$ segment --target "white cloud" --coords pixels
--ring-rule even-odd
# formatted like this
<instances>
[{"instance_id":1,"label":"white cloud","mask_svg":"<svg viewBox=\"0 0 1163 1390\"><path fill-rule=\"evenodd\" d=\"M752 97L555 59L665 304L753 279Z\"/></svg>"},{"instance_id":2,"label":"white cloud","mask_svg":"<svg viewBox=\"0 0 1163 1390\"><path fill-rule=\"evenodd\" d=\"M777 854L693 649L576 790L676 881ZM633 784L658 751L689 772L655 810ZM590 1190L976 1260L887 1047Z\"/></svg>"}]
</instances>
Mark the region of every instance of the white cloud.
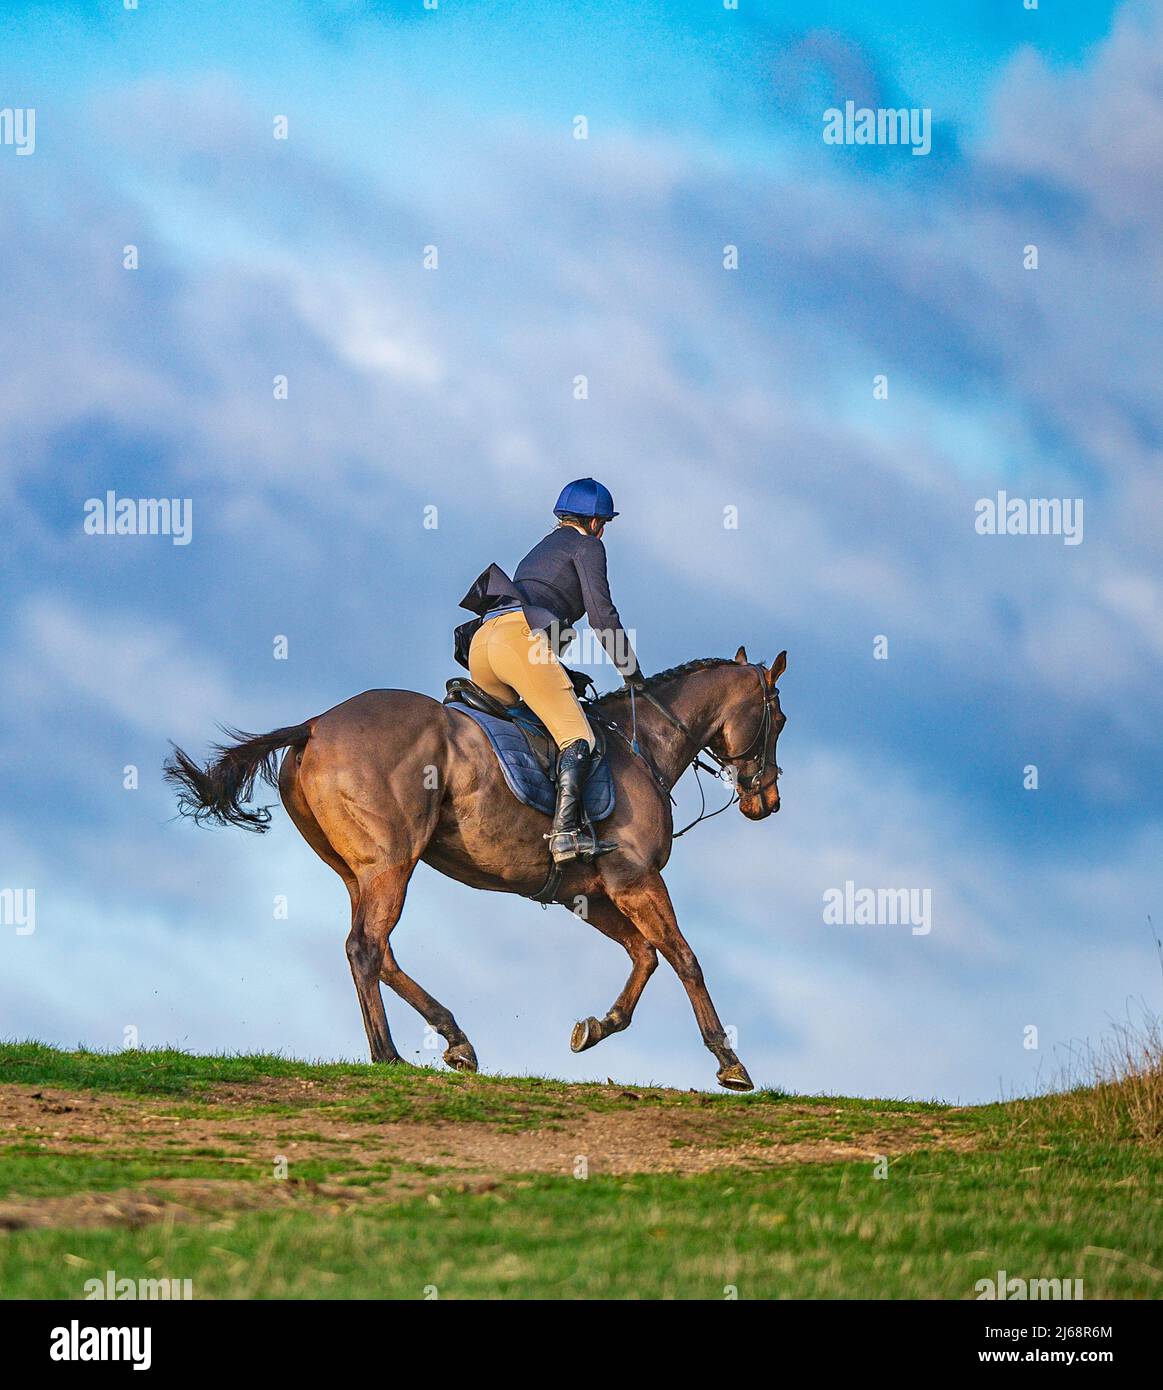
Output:
<instances>
[{"instance_id":1,"label":"white cloud","mask_svg":"<svg viewBox=\"0 0 1163 1390\"><path fill-rule=\"evenodd\" d=\"M25 644L24 659L31 663L25 680L36 685L41 698L65 709L78 698L92 702L116 719L144 733L167 736L175 731L206 724L222 711L243 705L207 660L190 653L177 626L153 623L130 612L113 613L85 610L56 597L39 596L27 602L20 616L21 639Z\"/></svg>"}]
</instances>

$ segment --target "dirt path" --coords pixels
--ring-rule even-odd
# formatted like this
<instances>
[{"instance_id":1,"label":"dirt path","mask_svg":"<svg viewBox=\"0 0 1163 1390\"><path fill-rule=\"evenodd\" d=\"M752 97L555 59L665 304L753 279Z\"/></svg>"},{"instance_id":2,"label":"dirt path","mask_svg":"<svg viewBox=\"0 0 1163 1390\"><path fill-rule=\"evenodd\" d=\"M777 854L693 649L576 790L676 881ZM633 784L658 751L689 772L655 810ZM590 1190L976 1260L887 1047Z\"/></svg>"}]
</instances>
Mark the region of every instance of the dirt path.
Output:
<instances>
[{"instance_id":1,"label":"dirt path","mask_svg":"<svg viewBox=\"0 0 1163 1390\"><path fill-rule=\"evenodd\" d=\"M0 1196L0 1232L34 1226L132 1225L311 1200L353 1205L449 1188L482 1192L535 1173L568 1176L645 1173L699 1174L722 1169L891 1157L918 1147L965 1147L972 1139L930 1114L872 1116L858 1138L820 1137L821 1105L786 1102L760 1113L666 1092L611 1090L619 1104L604 1109L562 1101L548 1121L534 1114L524 1129L512 1121L426 1119L423 1098L414 1117L383 1124L355 1123L341 1113L350 1095L339 1089L293 1079L268 1079L253 1087L228 1087L199 1097L196 1103L108 1094L0 1085L0 1144L18 1143L39 1153L108 1160L153 1160L169 1171L185 1157L209 1159L235 1179L157 1178L124 1189L41 1197ZM298 1180L295 1167L309 1160L324 1160L334 1176L324 1183ZM260 1181L272 1177L280 1160L285 1160L286 1181Z\"/></svg>"}]
</instances>

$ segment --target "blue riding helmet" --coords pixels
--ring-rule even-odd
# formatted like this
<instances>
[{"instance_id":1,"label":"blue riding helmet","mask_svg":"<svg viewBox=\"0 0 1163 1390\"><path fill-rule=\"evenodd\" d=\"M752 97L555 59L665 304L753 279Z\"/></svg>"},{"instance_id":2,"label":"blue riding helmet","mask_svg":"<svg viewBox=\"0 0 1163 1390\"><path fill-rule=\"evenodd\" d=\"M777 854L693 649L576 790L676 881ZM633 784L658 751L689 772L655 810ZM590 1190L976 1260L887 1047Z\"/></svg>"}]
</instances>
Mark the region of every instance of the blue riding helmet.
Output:
<instances>
[{"instance_id":1,"label":"blue riding helmet","mask_svg":"<svg viewBox=\"0 0 1163 1390\"><path fill-rule=\"evenodd\" d=\"M619 514L614 508L611 492L604 486L590 477L571 481L562 491L554 509L554 514L560 517L567 515L611 519Z\"/></svg>"}]
</instances>

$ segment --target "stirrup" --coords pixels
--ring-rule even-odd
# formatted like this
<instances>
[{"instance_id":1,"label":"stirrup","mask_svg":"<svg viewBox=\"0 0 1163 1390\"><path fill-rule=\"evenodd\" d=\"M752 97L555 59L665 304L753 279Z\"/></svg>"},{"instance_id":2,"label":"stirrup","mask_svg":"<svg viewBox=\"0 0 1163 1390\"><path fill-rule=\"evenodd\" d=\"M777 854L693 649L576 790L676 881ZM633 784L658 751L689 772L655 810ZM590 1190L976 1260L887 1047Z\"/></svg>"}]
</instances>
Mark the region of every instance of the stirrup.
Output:
<instances>
[{"instance_id":1,"label":"stirrup","mask_svg":"<svg viewBox=\"0 0 1163 1390\"><path fill-rule=\"evenodd\" d=\"M618 847L616 843L599 840L590 829L579 829L546 833L543 837L549 842L550 854L555 864L566 863L578 858L591 862L602 854L612 851Z\"/></svg>"}]
</instances>

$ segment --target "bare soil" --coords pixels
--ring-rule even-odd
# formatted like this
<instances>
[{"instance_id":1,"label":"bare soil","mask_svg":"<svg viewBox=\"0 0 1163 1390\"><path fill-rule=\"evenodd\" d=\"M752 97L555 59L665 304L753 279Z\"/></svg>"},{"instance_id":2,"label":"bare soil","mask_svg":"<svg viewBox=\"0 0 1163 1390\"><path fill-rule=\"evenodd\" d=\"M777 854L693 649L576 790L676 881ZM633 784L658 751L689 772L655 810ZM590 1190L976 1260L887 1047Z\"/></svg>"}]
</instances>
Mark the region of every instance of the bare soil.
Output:
<instances>
[{"instance_id":1,"label":"bare soil","mask_svg":"<svg viewBox=\"0 0 1163 1390\"><path fill-rule=\"evenodd\" d=\"M237 1168L239 1179L153 1179L132 1187L70 1195L0 1199L0 1233L30 1227L134 1226L159 1221L205 1220L209 1214L293 1204L303 1200L351 1205L452 1190L482 1192L530 1175L665 1173L696 1174L718 1170L891 1157L918 1148L969 1147L973 1137L942 1125L941 1116L894 1113L853 1140L795 1137L800 1123L823 1113L818 1105L782 1103L759 1133L740 1132L739 1112L730 1105L699 1104L701 1098L682 1096L683 1104L661 1103L676 1093L611 1089L619 1107L600 1110L562 1100L562 1117L529 1129L474 1120L414 1119L382 1124L355 1123L329 1112L327 1104L352 1097L341 1088L295 1078L268 1078L253 1085L224 1087L200 1096L195 1106L173 1100L0 1085L0 1145L16 1142L45 1154L173 1161L183 1155L209 1155L227 1171ZM294 1178L297 1161L324 1159L339 1169L333 1182L305 1182ZM278 1158L287 1159L287 1181L254 1181L271 1177Z\"/></svg>"}]
</instances>

